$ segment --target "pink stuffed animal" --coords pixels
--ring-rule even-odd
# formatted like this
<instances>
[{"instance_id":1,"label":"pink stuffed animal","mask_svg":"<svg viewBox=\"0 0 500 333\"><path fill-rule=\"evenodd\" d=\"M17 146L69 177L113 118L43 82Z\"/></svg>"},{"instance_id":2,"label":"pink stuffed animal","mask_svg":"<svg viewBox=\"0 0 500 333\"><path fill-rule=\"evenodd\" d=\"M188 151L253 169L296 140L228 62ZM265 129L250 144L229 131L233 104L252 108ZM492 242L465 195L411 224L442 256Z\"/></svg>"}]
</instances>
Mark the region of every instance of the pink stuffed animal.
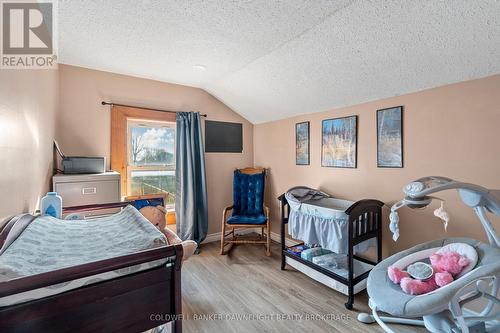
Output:
<instances>
[{"instance_id":1,"label":"pink stuffed animal","mask_svg":"<svg viewBox=\"0 0 500 333\"><path fill-rule=\"evenodd\" d=\"M413 295L418 295L427 293L439 288L433 278L426 281L417 280L410 277L406 277L401 280L400 284L401 288L405 293Z\"/></svg>"},{"instance_id":2,"label":"pink stuffed animal","mask_svg":"<svg viewBox=\"0 0 500 333\"><path fill-rule=\"evenodd\" d=\"M446 252L442 254L436 253L430 256L430 261L433 268L439 272L449 272L453 277L459 274L463 269L465 267L469 264L469 260L465 257L456 252L452 251L453 252Z\"/></svg>"},{"instance_id":3,"label":"pink stuffed animal","mask_svg":"<svg viewBox=\"0 0 500 333\"><path fill-rule=\"evenodd\" d=\"M408 273L392 266L388 267L388 278L394 283L399 284L404 292L413 295L418 295L427 293L444 286L454 281L454 277L460 273L469 263L469 260L465 257L454 251L450 251L439 254L435 253L430 258L431 264L434 270L434 275L429 280L425 281L417 280L410 277Z\"/></svg>"},{"instance_id":4,"label":"pink stuffed animal","mask_svg":"<svg viewBox=\"0 0 500 333\"><path fill-rule=\"evenodd\" d=\"M388 269L388 274L389 278L393 283L400 284L401 280L404 278L409 278L409 274L407 272L400 270L400 269L393 266L389 266Z\"/></svg>"}]
</instances>

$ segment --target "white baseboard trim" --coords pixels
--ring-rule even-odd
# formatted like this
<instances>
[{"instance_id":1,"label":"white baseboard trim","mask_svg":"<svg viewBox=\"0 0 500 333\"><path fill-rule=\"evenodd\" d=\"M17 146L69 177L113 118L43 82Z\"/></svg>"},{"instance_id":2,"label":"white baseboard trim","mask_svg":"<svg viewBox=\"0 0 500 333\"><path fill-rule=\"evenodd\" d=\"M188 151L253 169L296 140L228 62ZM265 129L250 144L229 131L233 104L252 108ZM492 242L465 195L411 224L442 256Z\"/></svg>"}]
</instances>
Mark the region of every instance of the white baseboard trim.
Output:
<instances>
[{"instance_id":1,"label":"white baseboard trim","mask_svg":"<svg viewBox=\"0 0 500 333\"><path fill-rule=\"evenodd\" d=\"M202 243L203 244L214 242L220 242L221 236L221 232L217 232L217 233L208 234L205 239ZM260 233L260 228L251 228L247 229L242 229L237 231L237 234L245 235L251 233ZM275 232L271 232L271 239L275 242L280 244L281 242L280 238L280 234L279 234ZM291 240L293 239L286 238L285 241L286 246L293 246L297 244L297 241Z\"/></svg>"}]
</instances>

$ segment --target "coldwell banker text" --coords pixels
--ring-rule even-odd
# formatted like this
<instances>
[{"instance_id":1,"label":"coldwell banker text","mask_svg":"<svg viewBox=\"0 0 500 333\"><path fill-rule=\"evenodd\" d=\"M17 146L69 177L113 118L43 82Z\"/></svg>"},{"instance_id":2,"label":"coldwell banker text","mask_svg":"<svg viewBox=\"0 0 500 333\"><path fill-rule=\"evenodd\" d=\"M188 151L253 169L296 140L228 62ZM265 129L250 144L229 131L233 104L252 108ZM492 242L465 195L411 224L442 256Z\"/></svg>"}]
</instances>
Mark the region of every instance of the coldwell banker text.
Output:
<instances>
[{"instance_id":1,"label":"coldwell banker text","mask_svg":"<svg viewBox=\"0 0 500 333\"><path fill-rule=\"evenodd\" d=\"M57 67L57 37L55 33L57 29L55 1L42 1L38 2L30 1L1 1L2 35L2 41L1 68L20 69L51 69Z\"/></svg>"}]
</instances>

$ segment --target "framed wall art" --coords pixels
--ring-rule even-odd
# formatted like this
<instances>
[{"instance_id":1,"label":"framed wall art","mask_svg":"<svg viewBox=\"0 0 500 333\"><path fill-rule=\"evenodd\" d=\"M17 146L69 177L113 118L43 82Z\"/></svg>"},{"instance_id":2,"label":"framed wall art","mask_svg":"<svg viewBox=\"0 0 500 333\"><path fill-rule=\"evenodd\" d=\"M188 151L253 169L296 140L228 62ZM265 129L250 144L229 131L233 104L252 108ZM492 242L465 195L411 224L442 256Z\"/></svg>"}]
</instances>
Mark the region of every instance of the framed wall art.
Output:
<instances>
[{"instance_id":1,"label":"framed wall art","mask_svg":"<svg viewBox=\"0 0 500 333\"><path fill-rule=\"evenodd\" d=\"M295 128L296 140L296 165L310 165L310 122L302 122L296 124Z\"/></svg>"},{"instance_id":2,"label":"framed wall art","mask_svg":"<svg viewBox=\"0 0 500 333\"><path fill-rule=\"evenodd\" d=\"M357 116L350 116L346 117L323 120L322 125L322 148L321 165L325 167L353 168L357 168Z\"/></svg>"},{"instance_id":3,"label":"framed wall art","mask_svg":"<svg viewBox=\"0 0 500 333\"><path fill-rule=\"evenodd\" d=\"M384 109L377 110L377 166L383 168L403 168L403 128L402 124L403 108L402 106L398 106Z\"/></svg>"}]
</instances>

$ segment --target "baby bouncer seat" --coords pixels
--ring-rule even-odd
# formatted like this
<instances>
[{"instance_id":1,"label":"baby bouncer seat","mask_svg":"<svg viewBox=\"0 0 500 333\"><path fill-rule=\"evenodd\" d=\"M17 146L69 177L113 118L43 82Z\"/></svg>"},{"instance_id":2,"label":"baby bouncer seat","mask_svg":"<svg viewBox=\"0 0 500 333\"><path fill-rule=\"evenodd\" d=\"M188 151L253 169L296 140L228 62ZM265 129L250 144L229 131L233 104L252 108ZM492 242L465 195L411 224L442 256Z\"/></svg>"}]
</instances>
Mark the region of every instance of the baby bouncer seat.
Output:
<instances>
[{"instance_id":1,"label":"baby bouncer seat","mask_svg":"<svg viewBox=\"0 0 500 333\"><path fill-rule=\"evenodd\" d=\"M388 333L396 332L387 325L393 323L425 326L430 332L439 333L500 332L500 312L498 308L500 301L498 297L500 282L500 240L486 215L487 210L496 215L500 215L500 191L489 190L476 185L458 182L445 177L425 177L407 185L404 190L407 197L392 207L390 216L393 239L397 240L399 234L397 209L406 206L413 208L424 208L434 199L429 194L449 189L457 189L464 203L473 208L488 236L489 244L467 238L450 238L427 242L398 253L384 260L373 269L368 277L367 288L372 315L361 313L357 319L367 324L376 322ZM425 253L452 243L461 243L470 245L477 253L477 263L473 262L469 270L448 285L422 295L411 295L404 292L388 278L387 269L407 257ZM465 305L482 298L479 311L470 311ZM441 217L447 220L448 216L441 211ZM391 316L380 316L379 312L387 313Z\"/></svg>"}]
</instances>

